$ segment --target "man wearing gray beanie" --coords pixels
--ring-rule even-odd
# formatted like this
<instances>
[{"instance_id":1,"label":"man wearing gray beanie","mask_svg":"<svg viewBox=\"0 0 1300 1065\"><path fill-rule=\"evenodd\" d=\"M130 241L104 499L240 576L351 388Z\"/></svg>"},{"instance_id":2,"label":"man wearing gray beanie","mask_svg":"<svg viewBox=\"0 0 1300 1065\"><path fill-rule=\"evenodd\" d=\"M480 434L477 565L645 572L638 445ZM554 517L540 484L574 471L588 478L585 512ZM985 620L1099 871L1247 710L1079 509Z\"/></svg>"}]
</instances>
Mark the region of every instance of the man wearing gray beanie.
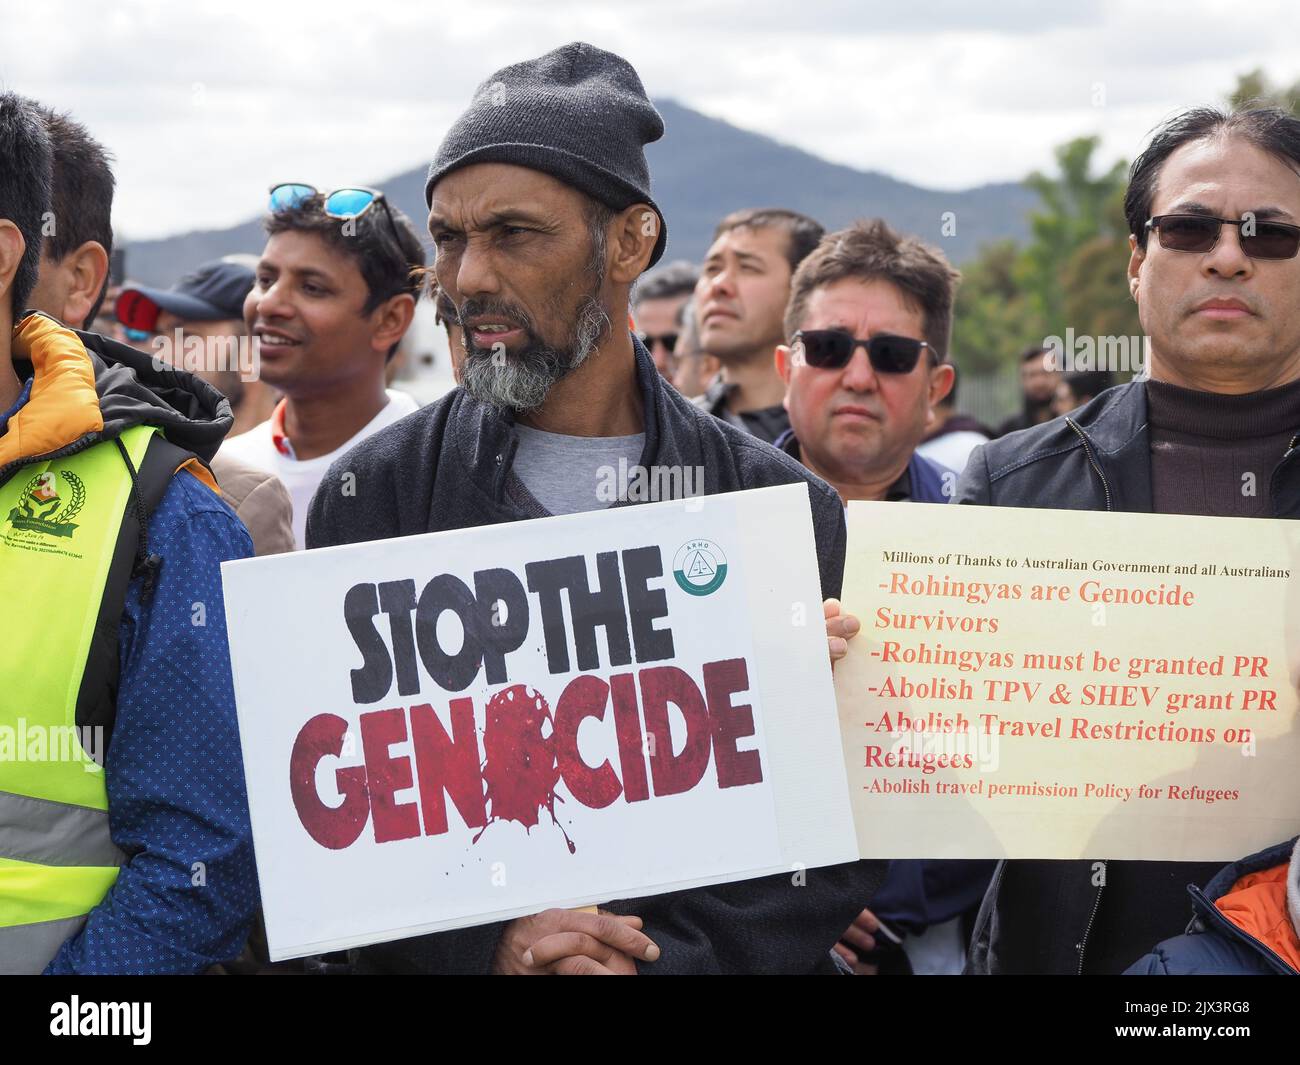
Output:
<instances>
[{"instance_id":1,"label":"man wearing gray beanie","mask_svg":"<svg viewBox=\"0 0 1300 1065\"><path fill-rule=\"evenodd\" d=\"M651 194L644 145L662 137L664 126L630 63L589 44L571 43L533 60L507 66L482 83L436 153L426 188L438 288L454 305L466 347L461 387L367 440L332 467L313 499L306 529L309 548L631 505L642 497L610 499L604 469L702 470L694 495L793 483L807 484L824 597L839 596L846 532L836 493L788 456L702 411L661 379L647 350L627 327L631 286L664 253L667 226ZM357 968L365 972L574 973L834 972L829 950L881 883L885 862L857 863L607 904L602 914L554 909L536 916L373 946L360 951ZM662 479L679 496L692 482L680 476Z\"/></svg>"}]
</instances>

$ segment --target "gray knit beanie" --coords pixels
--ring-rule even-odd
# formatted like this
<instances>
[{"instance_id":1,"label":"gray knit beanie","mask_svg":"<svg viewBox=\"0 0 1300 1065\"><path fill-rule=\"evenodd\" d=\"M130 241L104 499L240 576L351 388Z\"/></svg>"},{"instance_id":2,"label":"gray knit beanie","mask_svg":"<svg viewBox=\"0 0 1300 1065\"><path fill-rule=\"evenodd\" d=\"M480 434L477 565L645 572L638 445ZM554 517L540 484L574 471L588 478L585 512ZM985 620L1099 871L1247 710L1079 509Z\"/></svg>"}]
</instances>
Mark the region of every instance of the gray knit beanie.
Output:
<instances>
[{"instance_id":1,"label":"gray knit beanie","mask_svg":"<svg viewBox=\"0 0 1300 1065\"><path fill-rule=\"evenodd\" d=\"M649 263L652 267L662 255L666 242L666 222L650 195L650 179L643 146L664 136L663 120L649 100L634 68L619 56L585 43L573 42L534 59L507 66L480 84L469 107L451 127L431 165L425 191L428 205L436 182L452 171L472 163L503 162L542 171L574 187L616 211L644 201L659 215L659 235Z\"/></svg>"}]
</instances>

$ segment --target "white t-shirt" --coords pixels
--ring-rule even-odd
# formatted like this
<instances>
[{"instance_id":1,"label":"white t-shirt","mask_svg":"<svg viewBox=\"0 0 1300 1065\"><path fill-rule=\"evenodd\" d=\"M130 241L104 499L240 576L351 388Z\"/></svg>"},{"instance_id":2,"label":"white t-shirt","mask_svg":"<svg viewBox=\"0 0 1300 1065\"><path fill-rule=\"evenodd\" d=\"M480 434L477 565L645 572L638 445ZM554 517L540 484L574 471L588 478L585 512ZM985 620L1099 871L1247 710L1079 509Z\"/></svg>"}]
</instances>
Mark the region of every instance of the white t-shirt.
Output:
<instances>
[{"instance_id":1,"label":"white t-shirt","mask_svg":"<svg viewBox=\"0 0 1300 1065\"><path fill-rule=\"evenodd\" d=\"M988 442L988 438L979 432L961 430L943 435L932 440L921 444L915 449L917 453L960 475L963 471L973 450L980 445Z\"/></svg>"},{"instance_id":2,"label":"white t-shirt","mask_svg":"<svg viewBox=\"0 0 1300 1065\"><path fill-rule=\"evenodd\" d=\"M330 465L337 459L366 438L418 409L418 404L406 393L388 389L388 402L371 421L355 435L331 453L307 460L299 460L294 456L291 444L283 434L284 400L279 404L269 420L238 436L226 440L220 449L223 453L276 476L283 482L291 497L293 508L293 528L296 547L301 550L305 545L305 527L310 501Z\"/></svg>"}]
</instances>

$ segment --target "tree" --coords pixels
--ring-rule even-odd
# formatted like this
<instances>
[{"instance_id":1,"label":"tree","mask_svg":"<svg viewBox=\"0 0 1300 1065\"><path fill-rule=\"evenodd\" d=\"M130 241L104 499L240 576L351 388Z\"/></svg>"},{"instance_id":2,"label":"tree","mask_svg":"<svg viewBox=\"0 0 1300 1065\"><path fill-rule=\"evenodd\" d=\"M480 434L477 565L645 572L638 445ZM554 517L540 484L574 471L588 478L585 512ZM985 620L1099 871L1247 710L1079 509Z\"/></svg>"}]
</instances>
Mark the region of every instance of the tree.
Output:
<instances>
[{"instance_id":1,"label":"tree","mask_svg":"<svg viewBox=\"0 0 1300 1065\"><path fill-rule=\"evenodd\" d=\"M1051 333L1063 335L1067 326L1078 332L1085 332L1087 323L1067 321L1063 275L1068 264L1080 248L1101 236L1116 236L1112 207L1117 193L1122 198L1128 164L1121 159L1099 176L1092 176L1092 162L1099 140L1098 136L1073 139L1055 150L1060 175L1052 178L1036 171L1026 179L1026 184L1038 194L1043 207L1030 215L1031 238L1019 268L1020 280Z\"/></svg>"},{"instance_id":2,"label":"tree","mask_svg":"<svg viewBox=\"0 0 1300 1065\"><path fill-rule=\"evenodd\" d=\"M1128 294L1127 266L1130 256L1128 242L1113 235L1101 235L1078 248L1061 270L1064 320L1072 325L1076 334L1098 337L1139 337L1142 332L1136 304Z\"/></svg>"},{"instance_id":3,"label":"tree","mask_svg":"<svg viewBox=\"0 0 1300 1065\"><path fill-rule=\"evenodd\" d=\"M1017 268L1023 252L1013 240L1007 239L983 246L977 258L965 266L956 301L953 340L953 358L961 370L976 375L1001 369L1013 363L1017 354L1031 343L1039 343L1044 335L1043 323L1017 278Z\"/></svg>"},{"instance_id":4,"label":"tree","mask_svg":"<svg viewBox=\"0 0 1300 1065\"><path fill-rule=\"evenodd\" d=\"M1277 106L1300 118L1300 79L1288 87L1274 86L1261 69L1257 69L1238 76L1236 87L1225 97L1230 108L1237 109L1248 106Z\"/></svg>"},{"instance_id":5,"label":"tree","mask_svg":"<svg viewBox=\"0 0 1300 1065\"><path fill-rule=\"evenodd\" d=\"M1121 160L1096 177L1092 172L1098 137L1075 138L1056 149L1058 175L1031 174L1026 183L1039 194L1041 207L1030 215L1031 241L1022 249L1011 240L984 246L976 260L965 267L956 303L954 334L955 358L961 368L976 374L1011 364L1025 347L1053 334L1063 336L1070 327L1079 335L1111 335L1111 331L1100 327L1137 320L1126 311L1127 228L1121 208L1128 164Z\"/></svg>"}]
</instances>

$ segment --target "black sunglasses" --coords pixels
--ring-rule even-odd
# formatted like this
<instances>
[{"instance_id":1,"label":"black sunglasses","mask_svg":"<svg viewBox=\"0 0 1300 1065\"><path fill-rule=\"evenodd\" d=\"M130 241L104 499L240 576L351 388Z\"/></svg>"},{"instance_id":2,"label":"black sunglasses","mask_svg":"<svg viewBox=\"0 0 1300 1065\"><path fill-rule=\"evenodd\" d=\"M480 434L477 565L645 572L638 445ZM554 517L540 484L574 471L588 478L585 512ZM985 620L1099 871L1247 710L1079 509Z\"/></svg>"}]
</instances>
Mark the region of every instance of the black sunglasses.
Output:
<instances>
[{"instance_id":1,"label":"black sunglasses","mask_svg":"<svg viewBox=\"0 0 1300 1065\"><path fill-rule=\"evenodd\" d=\"M928 342L884 333L868 338L856 338L846 330L830 329L826 330L801 330L794 335L792 348L801 353L807 365L821 369L841 369L848 365L857 347L862 346L866 348L870 364L877 373L902 374L911 372L916 366L923 349L932 349Z\"/></svg>"},{"instance_id":2,"label":"black sunglasses","mask_svg":"<svg viewBox=\"0 0 1300 1065\"><path fill-rule=\"evenodd\" d=\"M638 331L637 336L647 348L653 347L656 341L661 342L670 353L674 349L678 339L678 334L651 335L643 331Z\"/></svg>"},{"instance_id":3,"label":"black sunglasses","mask_svg":"<svg viewBox=\"0 0 1300 1065\"><path fill-rule=\"evenodd\" d=\"M1300 249L1300 227L1283 223L1245 219L1225 219L1207 215L1191 214L1171 214L1151 217L1144 228L1157 231L1160 246L1164 249L1200 253L1208 252L1217 245L1223 225L1239 226L1239 243L1244 254L1254 259L1283 260L1295 257Z\"/></svg>"}]
</instances>

